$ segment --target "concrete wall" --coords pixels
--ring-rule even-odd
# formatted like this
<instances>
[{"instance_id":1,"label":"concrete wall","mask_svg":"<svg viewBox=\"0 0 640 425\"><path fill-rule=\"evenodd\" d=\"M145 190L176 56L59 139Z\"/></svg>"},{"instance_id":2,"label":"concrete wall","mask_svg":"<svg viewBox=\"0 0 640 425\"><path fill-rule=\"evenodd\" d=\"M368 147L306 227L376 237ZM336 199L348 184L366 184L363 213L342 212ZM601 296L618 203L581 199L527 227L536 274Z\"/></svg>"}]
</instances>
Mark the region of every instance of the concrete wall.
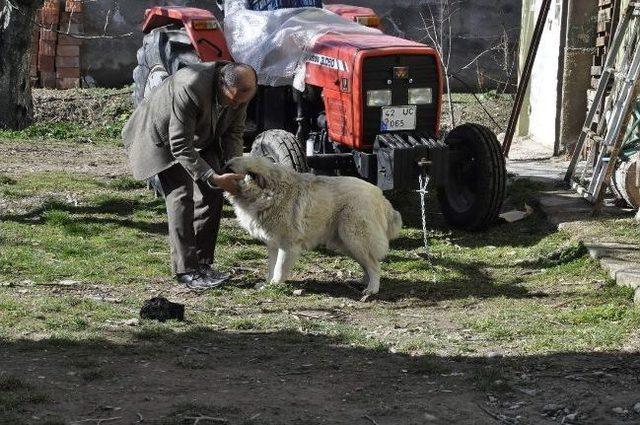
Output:
<instances>
[{"instance_id":1,"label":"concrete wall","mask_svg":"<svg viewBox=\"0 0 640 425\"><path fill-rule=\"evenodd\" d=\"M452 48L450 71L458 73L473 89L502 88L509 75L515 80L512 70L515 43L519 37L521 0L464 0L455 2L457 11L452 16ZM102 34L105 28L106 17L110 16L105 30L110 34L135 33L130 37L107 40L85 40L82 59L85 73L92 76L100 86L119 86L131 83L131 73L135 63L135 53L141 42L142 35L139 30L145 8L157 5L181 5L216 10L214 0L138 0L134 1L116 0L98 0L85 3L85 31L90 34ZM428 43L422 17L428 21L430 16L429 8L437 16L440 0L328 0L325 3L343 3L371 7L381 16L384 29L387 33ZM507 43L483 55L465 70L459 70L485 50L500 45L505 36ZM456 82L453 89L460 90L466 88Z\"/></svg>"},{"instance_id":2,"label":"concrete wall","mask_svg":"<svg viewBox=\"0 0 640 425\"><path fill-rule=\"evenodd\" d=\"M593 58L597 26L597 6L595 2L587 2L572 0L569 4L567 16L567 25L562 86L562 96L560 108L558 141L555 154L572 149L566 149L576 143L582 129L587 109L587 90L591 88L591 67Z\"/></svg>"},{"instance_id":3,"label":"concrete wall","mask_svg":"<svg viewBox=\"0 0 640 425\"><path fill-rule=\"evenodd\" d=\"M564 151L566 147L577 140L585 117L586 105L586 91L590 86L591 56L594 50L597 13L597 3L580 0L553 0L533 68L528 92L525 98L518 128L518 135L546 148L549 153L556 155ZM541 6L542 0L523 0L523 19L520 49L520 64L524 62L530 43L536 19Z\"/></svg>"},{"instance_id":4,"label":"concrete wall","mask_svg":"<svg viewBox=\"0 0 640 425\"><path fill-rule=\"evenodd\" d=\"M529 116L530 124L528 129L529 135L534 141L547 147L553 152L557 139L557 122L556 118L558 113L561 95L561 80L563 59L564 55L563 18L564 13L562 0L554 0L552 2L533 67L530 81ZM543 0L531 0L528 12L534 15L533 21L536 22ZM529 50L527 46L524 50ZM525 47L524 43L521 47Z\"/></svg>"}]
</instances>

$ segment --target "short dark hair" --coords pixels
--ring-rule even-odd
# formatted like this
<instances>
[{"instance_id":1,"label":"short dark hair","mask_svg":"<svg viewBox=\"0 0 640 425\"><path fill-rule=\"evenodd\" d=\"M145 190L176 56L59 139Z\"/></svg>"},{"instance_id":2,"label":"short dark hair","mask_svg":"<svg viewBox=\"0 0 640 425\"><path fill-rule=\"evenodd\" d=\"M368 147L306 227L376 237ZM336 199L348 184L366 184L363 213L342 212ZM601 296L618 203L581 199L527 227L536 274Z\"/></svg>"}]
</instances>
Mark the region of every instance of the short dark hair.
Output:
<instances>
[{"instance_id":1,"label":"short dark hair","mask_svg":"<svg viewBox=\"0 0 640 425\"><path fill-rule=\"evenodd\" d=\"M249 65L242 63L231 62L223 66L220 71L221 82L228 87L234 87L242 91L247 91L255 88L255 86L247 86L245 81L242 81L240 77L240 71L249 71L253 74L256 85L258 81L258 77L254 68Z\"/></svg>"}]
</instances>

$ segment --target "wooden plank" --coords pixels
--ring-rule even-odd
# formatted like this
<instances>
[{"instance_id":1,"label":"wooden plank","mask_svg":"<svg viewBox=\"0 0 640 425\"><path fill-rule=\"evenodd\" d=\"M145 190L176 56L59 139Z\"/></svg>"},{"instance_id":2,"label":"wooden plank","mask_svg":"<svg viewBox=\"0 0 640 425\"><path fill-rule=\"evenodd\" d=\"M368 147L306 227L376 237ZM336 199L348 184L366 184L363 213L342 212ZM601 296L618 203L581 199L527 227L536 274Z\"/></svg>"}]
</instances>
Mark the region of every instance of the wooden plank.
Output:
<instances>
[{"instance_id":1,"label":"wooden plank","mask_svg":"<svg viewBox=\"0 0 640 425\"><path fill-rule=\"evenodd\" d=\"M603 9L598 11L598 21L605 20L611 20L612 16L612 9L610 8L606 9Z\"/></svg>"},{"instance_id":2,"label":"wooden plank","mask_svg":"<svg viewBox=\"0 0 640 425\"><path fill-rule=\"evenodd\" d=\"M607 36L600 36L596 38L596 47L602 47L607 46L609 41L609 37Z\"/></svg>"}]
</instances>

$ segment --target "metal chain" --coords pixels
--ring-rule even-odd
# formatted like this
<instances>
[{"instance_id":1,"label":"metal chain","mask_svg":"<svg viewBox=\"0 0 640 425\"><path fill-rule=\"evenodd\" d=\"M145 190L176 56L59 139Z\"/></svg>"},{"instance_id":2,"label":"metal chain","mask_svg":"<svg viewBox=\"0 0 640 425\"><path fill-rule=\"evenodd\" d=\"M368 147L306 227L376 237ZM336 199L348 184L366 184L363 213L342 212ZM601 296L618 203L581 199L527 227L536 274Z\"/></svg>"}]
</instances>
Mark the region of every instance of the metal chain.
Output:
<instances>
[{"instance_id":1,"label":"metal chain","mask_svg":"<svg viewBox=\"0 0 640 425\"><path fill-rule=\"evenodd\" d=\"M420 174L418 177L419 189L415 191L418 192L420 196L421 212L422 223L423 237L425 252L428 256L429 252L429 248L427 231L426 224L426 196L428 193L427 189L429 181L429 176L426 174Z\"/></svg>"}]
</instances>

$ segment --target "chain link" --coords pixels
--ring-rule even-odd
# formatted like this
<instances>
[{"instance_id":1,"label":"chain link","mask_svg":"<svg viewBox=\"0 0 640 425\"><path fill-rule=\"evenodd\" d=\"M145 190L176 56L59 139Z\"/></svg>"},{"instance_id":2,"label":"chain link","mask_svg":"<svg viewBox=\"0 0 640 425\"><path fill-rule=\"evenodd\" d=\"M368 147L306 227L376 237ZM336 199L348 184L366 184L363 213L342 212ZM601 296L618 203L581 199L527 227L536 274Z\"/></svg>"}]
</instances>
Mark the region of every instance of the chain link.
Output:
<instances>
[{"instance_id":1,"label":"chain link","mask_svg":"<svg viewBox=\"0 0 640 425\"><path fill-rule=\"evenodd\" d=\"M420 174L418 177L419 189L415 191L418 192L420 196L421 214L423 235L423 239L425 252L428 256L429 253L429 248L427 231L426 224L426 196L428 193L427 189L429 181L429 176L426 174Z\"/></svg>"}]
</instances>

